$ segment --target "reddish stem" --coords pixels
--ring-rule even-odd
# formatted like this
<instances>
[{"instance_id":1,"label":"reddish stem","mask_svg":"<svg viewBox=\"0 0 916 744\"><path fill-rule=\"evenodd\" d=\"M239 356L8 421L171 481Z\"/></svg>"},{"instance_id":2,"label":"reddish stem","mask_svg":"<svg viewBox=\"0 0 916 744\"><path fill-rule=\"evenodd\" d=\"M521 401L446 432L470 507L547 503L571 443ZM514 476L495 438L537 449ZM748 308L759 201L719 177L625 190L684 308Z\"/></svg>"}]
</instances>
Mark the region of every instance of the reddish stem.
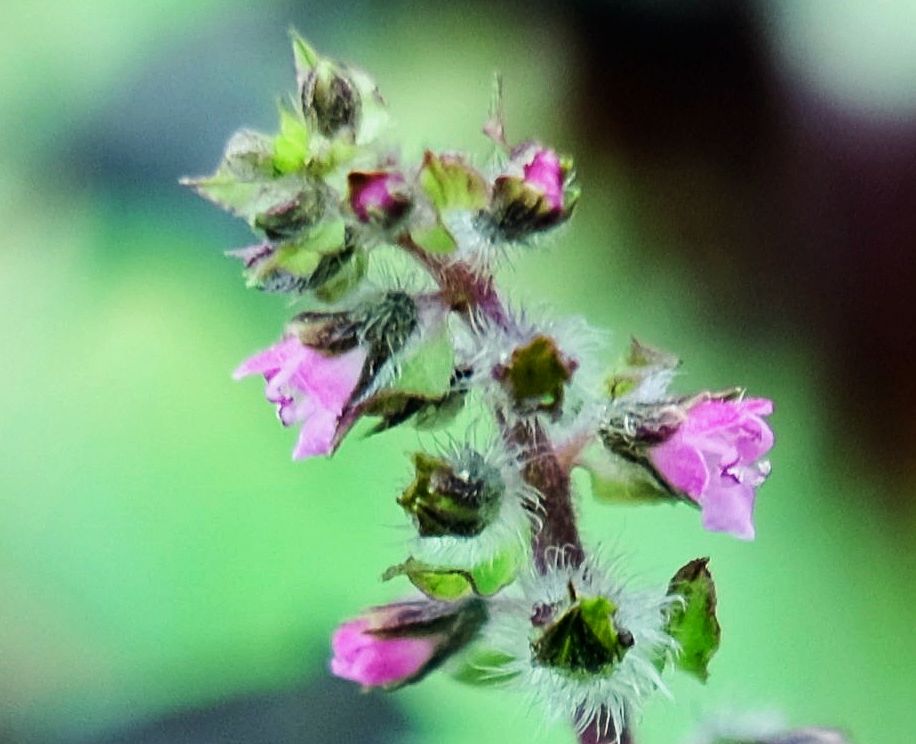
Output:
<instances>
[{"instance_id":1,"label":"reddish stem","mask_svg":"<svg viewBox=\"0 0 916 744\"><path fill-rule=\"evenodd\" d=\"M562 463L541 423L534 417L511 425L497 412L506 441L520 450L523 479L541 495L541 508L538 514L539 527L532 534L532 550L537 571L544 573L552 565L580 566L585 557L578 530L571 494L569 468ZM510 329L512 325L491 276L474 270L465 263L430 254L415 243L408 233L398 238L399 245L422 264L438 284L442 300L471 324L478 313L502 329ZM591 721L579 738L580 744L633 744L630 731L624 730L618 740L614 731L603 732ZM598 720L607 720L599 714Z\"/></svg>"}]
</instances>

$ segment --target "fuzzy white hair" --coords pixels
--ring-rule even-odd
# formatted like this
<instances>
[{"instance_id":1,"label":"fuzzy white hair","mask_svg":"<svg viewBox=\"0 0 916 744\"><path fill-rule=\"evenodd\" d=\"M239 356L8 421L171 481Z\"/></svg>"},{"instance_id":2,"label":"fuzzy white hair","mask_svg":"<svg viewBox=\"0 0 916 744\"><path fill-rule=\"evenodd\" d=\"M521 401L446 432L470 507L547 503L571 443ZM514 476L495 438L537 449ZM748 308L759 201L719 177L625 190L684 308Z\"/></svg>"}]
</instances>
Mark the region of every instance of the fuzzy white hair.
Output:
<instances>
[{"instance_id":1,"label":"fuzzy white hair","mask_svg":"<svg viewBox=\"0 0 916 744\"><path fill-rule=\"evenodd\" d=\"M639 714L646 699L657 690L670 697L656 665L658 660L673 657L679 650L678 643L664 630L669 607L681 600L666 594L664 589L652 591L630 589L627 582L610 578L617 572L601 570L595 557L578 566L565 565L558 556L544 574L530 573L517 582L516 596L494 599L486 640L488 645L512 658L511 662L491 672L495 678L505 677L507 684L527 691L534 705L545 710L549 720L570 719L580 734L593 724L605 736L612 732L620 732ZM533 656L531 645L540 631L530 622L535 607L555 606L557 617L571 606L570 584L579 596L604 596L616 606L615 623L632 635L633 645L627 649L622 658L606 671L595 673L569 671L540 664Z\"/></svg>"}]
</instances>

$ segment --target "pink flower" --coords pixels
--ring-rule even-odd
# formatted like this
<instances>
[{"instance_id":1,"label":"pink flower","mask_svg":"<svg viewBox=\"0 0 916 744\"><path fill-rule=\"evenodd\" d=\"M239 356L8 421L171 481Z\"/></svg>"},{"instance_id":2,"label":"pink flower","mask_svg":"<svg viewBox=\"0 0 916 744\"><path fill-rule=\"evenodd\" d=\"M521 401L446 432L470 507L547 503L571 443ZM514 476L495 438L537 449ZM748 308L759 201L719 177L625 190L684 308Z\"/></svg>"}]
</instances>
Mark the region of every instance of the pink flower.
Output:
<instances>
[{"instance_id":1,"label":"pink flower","mask_svg":"<svg viewBox=\"0 0 916 744\"><path fill-rule=\"evenodd\" d=\"M772 414L773 402L760 397L741 400L707 400L697 403L686 411L687 418L667 440L649 450L649 457L655 468L672 487L686 494L701 506L704 527L710 530L728 532L741 539L753 539L755 534L752 518L755 490L769 474L769 461L760 459L773 447L774 436L762 417Z\"/></svg>"},{"instance_id":2,"label":"pink flower","mask_svg":"<svg viewBox=\"0 0 916 744\"><path fill-rule=\"evenodd\" d=\"M357 347L339 356L329 356L301 343L295 336L291 336L246 360L232 373L235 380L254 374L262 374L267 382L266 398L277 405L278 417L285 427L300 422L301 432L292 457L298 459L331 452L334 446L340 417L361 376L366 356L365 350Z\"/></svg>"},{"instance_id":3,"label":"pink flower","mask_svg":"<svg viewBox=\"0 0 916 744\"><path fill-rule=\"evenodd\" d=\"M351 208L361 222L375 222L390 226L402 217L409 206L409 199L405 189L405 182L403 176L396 172L376 171L378 172L351 172L348 177Z\"/></svg>"},{"instance_id":4,"label":"pink flower","mask_svg":"<svg viewBox=\"0 0 916 744\"><path fill-rule=\"evenodd\" d=\"M439 645L437 637L414 637L392 638L374 634L372 630L384 630L384 627L374 627L373 620L380 620L371 615L344 623L335 632L332 638L333 657L331 661L331 670L336 676L356 682L368 687L395 685L409 680L421 672L434 656Z\"/></svg>"},{"instance_id":5,"label":"pink flower","mask_svg":"<svg viewBox=\"0 0 916 744\"><path fill-rule=\"evenodd\" d=\"M538 149L529 163L524 166L524 182L542 192L551 209L558 211L563 210L563 188L564 174L559 158L554 151L547 149Z\"/></svg>"}]
</instances>

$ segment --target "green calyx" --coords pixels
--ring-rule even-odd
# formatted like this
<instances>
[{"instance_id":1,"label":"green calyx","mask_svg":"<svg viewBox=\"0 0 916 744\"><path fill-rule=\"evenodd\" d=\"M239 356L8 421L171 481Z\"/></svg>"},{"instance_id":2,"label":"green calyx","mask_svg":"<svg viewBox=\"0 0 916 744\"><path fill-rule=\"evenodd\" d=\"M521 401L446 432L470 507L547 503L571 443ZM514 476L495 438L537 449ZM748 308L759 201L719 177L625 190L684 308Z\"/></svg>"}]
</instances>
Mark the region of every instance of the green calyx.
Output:
<instances>
[{"instance_id":1,"label":"green calyx","mask_svg":"<svg viewBox=\"0 0 916 744\"><path fill-rule=\"evenodd\" d=\"M485 462L480 454L469 450L458 467L448 461L422 453L415 454L413 459L416 473L414 480L398 499L398 503L414 518L421 537L437 537L448 536L470 538L480 534L497 516L505 488L499 472Z\"/></svg>"},{"instance_id":2,"label":"green calyx","mask_svg":"<svg viewBox=\"0 0 916 744\"><path fill-rule=\"evenodd\" d=\"M562 407L565 386L571 378L575 367L569 360L565 359L553 340L547 336L539 335L525 345L515 349L508 364L498 374L513 399L516 409L522 412L533 412L538 410L556 412Z\"/></svg>"},{"instance_id":3,"label":"green calyx","mask_svg":"<svg viewBox=\"0 0 916 744\"><path fill-rule=\"evenodd\" d=\"M575 604L549 625L540 637L530 645L536 663L570 672L595 674L607 670L620 661L633 642L632 636L627 632L616 628L613 619L617 607L606 597L578 598Z\"/></svg>"}]
</instances>

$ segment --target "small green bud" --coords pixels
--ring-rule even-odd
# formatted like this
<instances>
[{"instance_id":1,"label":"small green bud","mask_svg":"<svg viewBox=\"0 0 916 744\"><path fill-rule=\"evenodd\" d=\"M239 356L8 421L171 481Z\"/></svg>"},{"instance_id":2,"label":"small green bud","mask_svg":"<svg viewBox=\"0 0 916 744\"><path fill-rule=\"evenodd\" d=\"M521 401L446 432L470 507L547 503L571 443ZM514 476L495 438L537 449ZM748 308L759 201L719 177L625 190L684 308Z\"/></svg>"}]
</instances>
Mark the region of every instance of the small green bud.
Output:
<instances>
[{"instance_id":1,"label":"small green bud","mask_svg":"<svg viewBox=\"0 0 916 744\"><path fill-rule=\"evenodd\" d=\"M294 54L300 86L300 100L304 115L313 122L320 133L327 137L332 137L346 131L353 138L359 125L361 109L361 97L357 86L345 67L320 56L301 38L294 35L293 40Z\"/></svg>"},{"instance_id":2,"label":"small green bud","mask_svg":"<svg viewBox=\"0 0 916 744\"><path fill-rule=\"evenodd\" d=\"M415 479L398 499L398 503L415 519L421 537L455 536L468 538L479 535L499 513L501 499L506 488L498 470L486 463L480 454L472 450L464 450L459 463L454 463L422 453L414 454Z\"/></svg>"},{"instance_id":3,"label":"small green bud","mask_svg":"<svg viewBox=\"0 0 916 744\"><path fill-rule=\"evenodd\" d=\"M604 671L621 660L626 652L633 644L633 637L625 630L616 628L613 619L617 608L607 597L600 596L588 598L580 598L556 620L551 623L531 646L534 659L540 664L576 673L582 672L594 674Z\"/></svg>"}]
</instances>

